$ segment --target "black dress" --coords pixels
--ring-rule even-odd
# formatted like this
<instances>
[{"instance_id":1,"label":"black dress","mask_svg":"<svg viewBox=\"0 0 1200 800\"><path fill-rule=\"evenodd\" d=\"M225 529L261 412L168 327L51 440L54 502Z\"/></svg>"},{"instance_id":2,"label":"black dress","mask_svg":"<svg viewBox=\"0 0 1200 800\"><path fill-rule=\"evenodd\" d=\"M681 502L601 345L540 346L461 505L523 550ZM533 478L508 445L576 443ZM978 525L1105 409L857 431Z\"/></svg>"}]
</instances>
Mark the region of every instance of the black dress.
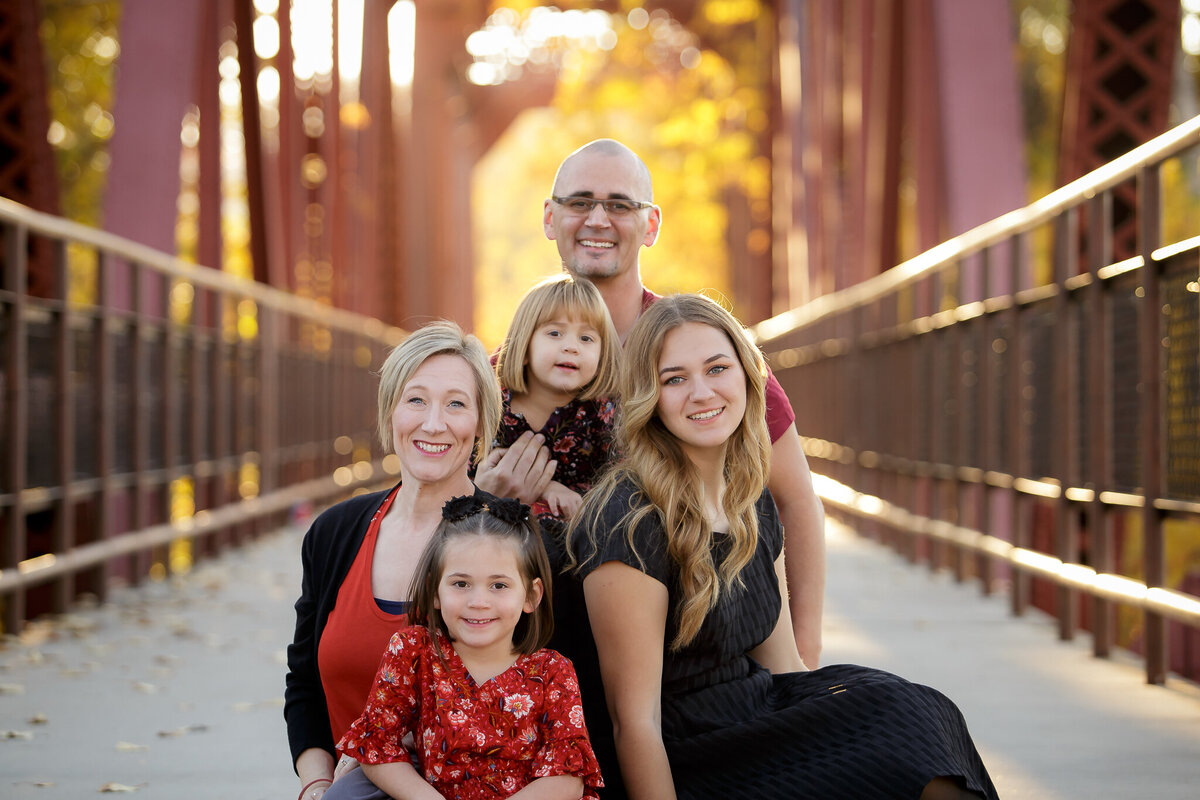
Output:
<instances>
[{"instance_id":1,"label":"black dress","mask_svg":"<svg viewBox=\"0 0 1200 800\"><path fill-rule=\"evenodd\" d=\"M782 547L782 528L771 496L765 490L758 503L759 547L742 574L744 587L727 593L707 617L695 639L679 652L664 648L661 709L663 738L679 799L702 798L916 800L930 780L945 775L990 799L998 796L956 706L940 692L885 672L855 665L833 665L816 670L773 676L746 654L770 635L782 607L774 565ZM627 483L610 503L601 522L599 557L589 561L577 576L562 576L557 585L561 598L560 624L570 625L560 636L579 672L589 728L598 757L615 758L594 649L578 581L607 560L624 562L666 585L673 603L678 594L678 573L666 552L660 523L652 516L634 532L635 554L620 523L638 492ZM623 797L619 773L602 759L609 797ZM714 553L718 562L726 543L714 533ZM673 618L667 620L666 643L674 638L677 627Z\"/></svg>"}]
</instances>

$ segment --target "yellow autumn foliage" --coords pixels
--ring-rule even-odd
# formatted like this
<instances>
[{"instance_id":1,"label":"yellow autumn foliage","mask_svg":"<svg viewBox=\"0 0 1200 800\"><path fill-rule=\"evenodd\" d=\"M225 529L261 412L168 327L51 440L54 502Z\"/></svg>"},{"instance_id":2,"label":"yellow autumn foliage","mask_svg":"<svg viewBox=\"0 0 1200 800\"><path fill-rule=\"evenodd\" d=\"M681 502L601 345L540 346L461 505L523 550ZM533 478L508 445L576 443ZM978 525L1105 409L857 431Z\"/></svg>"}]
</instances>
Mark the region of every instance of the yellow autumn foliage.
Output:
<instances>
[{"instance_id":1,"label":"yellow autumn foliage","mask_svg":"<svg viewBox=\"0 0 1200 800\"><path fill-rule=\"evenodd\" d=\"M557 165L569 152L595 138L615 138L627 144L645 160L654 178L654 201L663 209L663 225L657 245L642 252L642 275L646 285L658 292L711 290L730 297L726 202L731 192L744 195L756 219L769 216L770 172L761 125L766 118L770 47L752 46L770 12L757 0L707 0L690 21L704 30L690 32L659 14L640 30L629 26L623 13L612 16L617 42L611 51L579 49L564 55L552 107L528 110L519 116L475 168L473 208L477 259L475 330L490 347L499 344L521 295L537 280L560 269L555 244L545 238L541 223L543 202L549 194ZM690 70L680 63L684 45L701 49ZM724 42L721 51L699 48L699 42ZM531 3L496 3L524 13ZM585 8L588 4L559 2L559 8ZM736 63L726 56L737 52Z\"/></svg>"}]
</instances>

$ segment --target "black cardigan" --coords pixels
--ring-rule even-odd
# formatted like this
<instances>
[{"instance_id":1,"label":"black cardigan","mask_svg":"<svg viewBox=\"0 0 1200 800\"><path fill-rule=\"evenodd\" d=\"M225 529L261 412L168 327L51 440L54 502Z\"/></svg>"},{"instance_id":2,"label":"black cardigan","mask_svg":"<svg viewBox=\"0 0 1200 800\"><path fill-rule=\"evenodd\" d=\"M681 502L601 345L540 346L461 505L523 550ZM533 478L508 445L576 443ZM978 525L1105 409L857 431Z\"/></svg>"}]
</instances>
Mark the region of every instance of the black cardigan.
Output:
<instances>
[{"instance_id":1,"label":"black cardigan","mask_svg":"<svg viewBox=\"0 0 1200 800\"><path fill-rule=\"evenodd\" d=\"M284 712L293 764L302 752L317 746L336 756L326 700L320 678L317 655L319 642L328 617L336 602L341 585L357 555L373 516L391 490L385 490L351 498L332 506L317 517L304 537L301 548L302 572L301 594L295 605L296 625L293 642L287 649L288 672L286 679Z\"/></svg>"},{"instance_id":2,"label":"black cardigan","mask_svg":"<svg viewBox=\"0 0 1200 800\"><path fill-rule=\"evenodd\" d=\"M286 677L284 713L293 763L304 750L315 747L324 749L336 758L335 743L331 730L327 704L318 667L318 646L329 615L335 605L340 588L356 557L374 515L393 488L362 495L343 501L327 509L314 520L301 545L302 573L301 594L295 605L296 625L293 642L287 649L288 673ZM490 494L476 488L475 495L491 498Z\"/></svg>"}]
</instances>

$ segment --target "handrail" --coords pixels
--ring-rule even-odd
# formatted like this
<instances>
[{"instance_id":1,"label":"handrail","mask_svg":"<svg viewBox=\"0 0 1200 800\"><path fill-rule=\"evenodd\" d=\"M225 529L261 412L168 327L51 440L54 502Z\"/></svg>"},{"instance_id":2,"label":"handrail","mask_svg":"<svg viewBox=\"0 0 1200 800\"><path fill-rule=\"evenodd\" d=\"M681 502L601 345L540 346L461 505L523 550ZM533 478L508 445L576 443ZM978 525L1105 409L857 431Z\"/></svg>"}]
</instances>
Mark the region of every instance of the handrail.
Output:
<instances>
[{"instance_id":1,"label":"handrail","mask_svg":"<svg viewBox=\"0 0 1200 800\"><path fill-rule=\"evenodd\" d=\"M1014 566L1104 598L1163 615L1192 626L1200 626L1200 598L1183 593L1154 587L1118 574L1100 572L1080 564L1071 564L1032 549L1017 546L1008 541L972 528L956 525L914 513L872 495L861 493L822 476L817 476L817 491L823 503L861 519L884 524L893 529L902 529L949 543L995 559L1003 560Z\"/></svg>"},{"instance_id":2,"label":"handrail","mask_svg":"<svg viewBox=\"0 0 1200 800\"><path fill-rule=\"evenodd\" d=\"M810 325L831 315L870 303L913 283L956 260L1049 221L1083 200L1092 198L1135 176L1138 171L1175 155L1186 146L1194 145L1200 136L1200 114L1188 121L1099 168L1065 185L1025 207L1014 210L969 230L919 254L874 277L844 289L816 298L805 304L765 320L750 328L753 334L759 340L774 339L789 330Z\"/></svg>"},{"instance_id":3,"label":"handrail","mask_svg":"<svg viewBox=\"0 0 1200 800\"><path fill-rule=\"evenodd\" d=\"M32 210L0 197L0 356L0 382L6 390L0 413L0 628L11 633L37 613L65 611L80 593L105 597L112 579L133 582L159 577L285 523L293 508L329 502L396 474L394 457L380 458L376 421L374 372L405 332L394 326L188 262L125 238ZM81 303L70 300L69 244L96 254L95 300ZM191 286L186 314L169 314L170 292L181 282Z\"/></svg>"},{"instance_id":4,"label":"handrail","mask_svg":"<svg viewBox=\"0 0 1200 800\"><path fill-rule=\"evenodd\" d=\"M118 235L63 218L37 211L0 196L0 222L6 221L53 239L70 241L91 246L115 256L148 266L166 275L216 291L252 298L260 304L292 315L301 316L344 331L387 340L395 344L404 338L404 330L375 319L317 302L250 280L231 275L220 270L194 264Z\"/></svg>"},{"instance_id":5,"label":"handrail","mask_svg":"<svg viewBox=\"0 0 1200 800\"><path fill-rule=\"evenodd\" d=\"M1041 199L977 226L857 285L832 293L760 323L752 329L794 405L799 429L816 478L858 500L844 503L836 490L825 499L831 514L849 516L861 530L935 569L951 567L960 580L977 578L984 592L1007 587L1015 615L1034 603L1056 616L1062 639L1088 627L1097 657L1123 645L1142 650L1149 682L1162 683L1169 668L1200 681L1200 562L1168 561L1172 536L1200 536L1200 425L1196 424L1200 378L1200 215L1161 242L1164 209L1200 209L1195 174L1169 181L1163 167L1174 157L1200 158L1199 115ZM1033 277L1034 230L1052 238L1052 276ZM1170 639L1190 641L1189 646L1169 652Z\"/></svg>"}]
</instances>

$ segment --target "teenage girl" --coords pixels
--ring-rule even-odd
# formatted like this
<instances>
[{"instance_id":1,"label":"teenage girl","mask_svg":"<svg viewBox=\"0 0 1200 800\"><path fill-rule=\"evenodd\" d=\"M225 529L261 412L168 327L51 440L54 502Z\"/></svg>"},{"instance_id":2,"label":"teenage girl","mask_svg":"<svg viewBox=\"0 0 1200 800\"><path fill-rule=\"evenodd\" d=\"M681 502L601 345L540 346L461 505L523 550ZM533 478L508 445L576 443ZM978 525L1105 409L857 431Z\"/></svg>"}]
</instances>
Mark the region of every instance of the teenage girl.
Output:
<instances>
[{"instance_id":1,"label":"teenage girl","mask_svg":"<svg viewBox=\"0 0 1200 800\"><path fill-rule=\"evenodd\" d=\"M520 501L478 495L453 498L443 508L443 519L418 564L409 614L411 626L394 634L384 655L364 712L338 744L338 749L363 765L334 782L324 800L365 800L390 797L473 800L487 798L597 798L596 788L603 785L583 720L578 683L570 660L546 648L553 626L549 600L551 572L535 519Z\"/></svg>"},{"instance_id":2,"label":"teenage girl","mask_svg":"<svg viewBox=\"0 0 1200 800\"><path fill-rule=\"evenodd\" d=\"M765 417L765 362L740 323L718 304L697 294L660 299L638 319L626 340L621 383L622 413L617 432L621 458L596 484L573 521L568 542L587 607L575 626L590 629L602 686L583 681L588 704L604 696L612 725L600 712L589 718L598 750L610 730L620 773L603 762L613 785L623 782L630 798L664 800L996 800L997 793L956 705L936 690L875 669L844 664L806 671L792 633L784 573L784 531L766 483L771 444ZM589 659L575 657L580 676L589 674ZM559 594L574 581L560 579Z\"/></svg>"},{"instance_id":3,"label":"teenage girl","mask_svg":"<svg viewBox=\"0 0 1200 800\"><path fill-rule=\"evenodd\" d=\"M553 479L534 508L535 515L569 519L608 460L615 406L613 400L619 366L620 342L599 291L589 282L565 274L539 281L521 300L497 357L496 367L503 394L503 413L494 448L509 448L526 430L541 435L557 464Z\"/></svg>"}]
</instances>

